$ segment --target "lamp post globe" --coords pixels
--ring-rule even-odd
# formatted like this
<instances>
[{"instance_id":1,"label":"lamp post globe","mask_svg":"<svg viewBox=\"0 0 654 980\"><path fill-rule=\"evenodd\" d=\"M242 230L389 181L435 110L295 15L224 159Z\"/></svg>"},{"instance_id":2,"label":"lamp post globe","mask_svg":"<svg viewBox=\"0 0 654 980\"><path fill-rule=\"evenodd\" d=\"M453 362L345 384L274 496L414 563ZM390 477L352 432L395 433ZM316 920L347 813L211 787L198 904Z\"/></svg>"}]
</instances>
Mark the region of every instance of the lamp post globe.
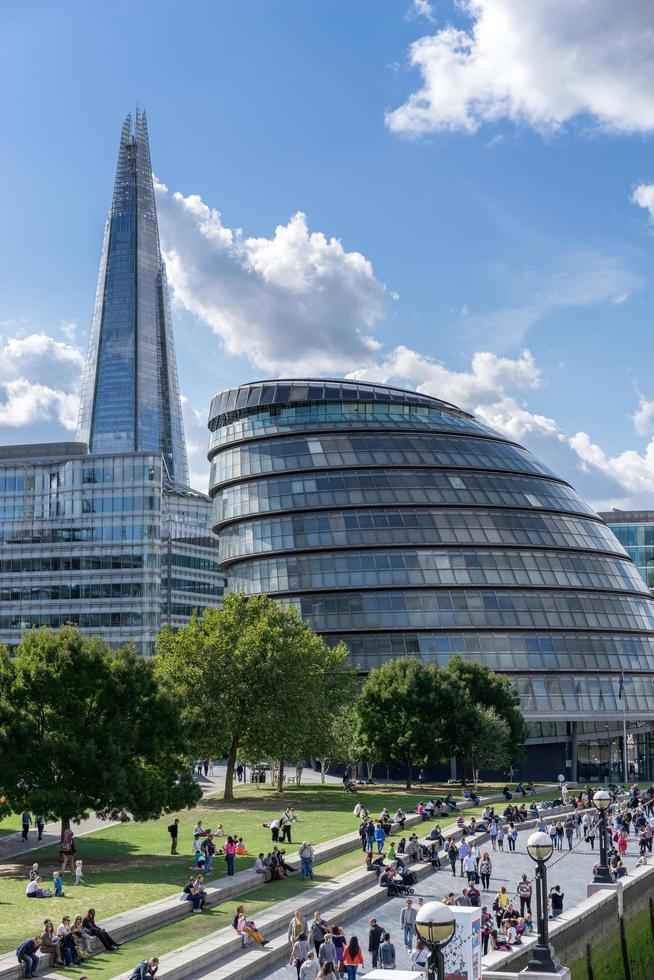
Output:
<instances>
[{"instance_id":1,"label":"lamp post globe","mask_svg":"<svg viewBox=\"0 0 654 980\"><path fill-rule=\"evenodd\" d=\"M536 864L536 872L535 876L536 886L537 912L537 943L533 948L531 957L527 965L527 971L539 973L558 973L558 963L554 957L552 948L549 942L547 884L546 863L553 854L553 843L549 835L543 831L538 831L530 835L527 842L527 850L529 855Z\"/></svg>"},{"instance_id":2,"label":"lamp post globe","mask_svg":"<svg viewBox=\"0 0 654 980\"><path fill-rule=\"evenodd\" d=\"M608 866L607 857L607 826L606 824L607 812L611 804L611 797L608 791L604 790L598 790L593 797L593 802L599 814L600 824L599 846L600 856L599 863L594 872L593 881L597 884L612 884L613 882Z\"/></svg>"},{"instance_id":3,"label":"lamp post globe","mask_svg":"<svg viewBox=\"0 0 654 980\"><path fill-rule=\"evenodd\" d=\"M444 947L450 942L454 935L456 927L454 915L449 907L438 901L433 901L424 904L417 913L415 924L416 931L420 937L430 949L430 955L428 965L428 980L445 980L445 967L443 953Z\"/></svg>"},{"instance_id":4,"label":"lamp post globe","mask_svg":"<svg viewBox=\"0 0 654 980\"><path fill-rule=\"evenodd\" d=\"M605 790L597 790L593 796L593 802L596 808L601 812L607 810L611 804L611 796L609 792Z\"/></svg>"},{"instance_id":5,"label":"lamp post globe","mask_svg":"<svg viewBox=\"0 0 654 980\"><path fill-rule=\"evenodd\" d=\"M531 858L536 862L542 861L547 862L553 853L553 844L550 835L543 831L537 831L530 835L527 842L527 850Z\"/></svg>"}]
</instances>

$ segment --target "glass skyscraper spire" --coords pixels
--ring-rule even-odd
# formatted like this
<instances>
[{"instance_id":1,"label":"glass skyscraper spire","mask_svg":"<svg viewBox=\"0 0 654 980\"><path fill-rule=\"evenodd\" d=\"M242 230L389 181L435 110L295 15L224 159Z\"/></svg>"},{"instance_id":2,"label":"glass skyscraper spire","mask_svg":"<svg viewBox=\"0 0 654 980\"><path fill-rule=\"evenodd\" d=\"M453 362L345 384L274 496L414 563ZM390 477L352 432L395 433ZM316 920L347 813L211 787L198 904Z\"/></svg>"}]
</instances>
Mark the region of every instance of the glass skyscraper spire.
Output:
<instances>
[{"instance_id":1,"label":"glass skyscraper spire","mask_svg":"<svg viewBox=\"0 0 654 980\"><path fill-rule=\"evenodd\" d=\"M188 486L188 471L165 267L161 255L145 112L136 110L135 122L129 114L122 128L112 205L106 222L88 354L83 385L77 439L89 445L91 453L142 452L161 452L172 483Z\"/></svg>"}]
</instances>

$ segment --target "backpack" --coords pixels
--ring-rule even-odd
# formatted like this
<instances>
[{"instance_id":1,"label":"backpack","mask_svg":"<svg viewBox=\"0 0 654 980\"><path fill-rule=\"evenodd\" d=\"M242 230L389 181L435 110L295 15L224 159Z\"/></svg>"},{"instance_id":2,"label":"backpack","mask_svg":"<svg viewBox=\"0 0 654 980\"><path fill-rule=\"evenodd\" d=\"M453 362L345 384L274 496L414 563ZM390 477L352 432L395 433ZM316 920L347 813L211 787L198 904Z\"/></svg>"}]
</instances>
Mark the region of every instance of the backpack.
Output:
<instances>
[{"instance_id":1,"label":"backpack","mask_svg":"<svg viewBox=\"0 0 654 980\"><path fill-rule=\"evenodd\" d=\"M501 906L500 905L499 899L496 897L492 905L492 910L496 913L500 911Z\"/></svg>"}]
</instances>

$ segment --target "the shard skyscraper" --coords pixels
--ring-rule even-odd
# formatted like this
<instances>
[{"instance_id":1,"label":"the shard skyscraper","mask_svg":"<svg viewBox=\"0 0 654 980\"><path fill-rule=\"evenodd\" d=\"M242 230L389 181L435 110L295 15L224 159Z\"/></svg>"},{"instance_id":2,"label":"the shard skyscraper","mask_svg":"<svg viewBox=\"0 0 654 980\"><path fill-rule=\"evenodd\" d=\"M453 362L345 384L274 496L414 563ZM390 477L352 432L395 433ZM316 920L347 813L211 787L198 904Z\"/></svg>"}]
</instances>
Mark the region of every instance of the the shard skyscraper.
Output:
<instances>
[{"instance_id":1,"label":"the shard skyscraper","mask_svg":"<svg viewBox=\"0 0 654 980\"><path fill-rule=\"evenodd\" d=\"M91 333L82 392L77 439L89 445L91 453L161 452L171 483L188 486L188 470L165 267L161 255L145 112L137 110L135 120L128 114L122 128L112 204L106 223Z\"/></svg>"}]
</instances>

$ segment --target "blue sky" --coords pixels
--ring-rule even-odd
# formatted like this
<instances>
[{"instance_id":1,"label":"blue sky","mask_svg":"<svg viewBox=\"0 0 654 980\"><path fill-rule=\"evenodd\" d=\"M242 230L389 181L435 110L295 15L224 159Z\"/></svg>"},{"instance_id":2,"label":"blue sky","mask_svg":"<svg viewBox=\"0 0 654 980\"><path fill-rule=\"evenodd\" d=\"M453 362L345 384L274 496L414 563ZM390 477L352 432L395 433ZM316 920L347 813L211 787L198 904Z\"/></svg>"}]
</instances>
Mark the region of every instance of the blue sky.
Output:
<instances>
[{"instance_id":1,"label":"blue sky","mask_svg":"<svg viewBox=\"0 0 654 980\"><path fill-rule=\"evenodd\" d=\"M195 484L206 487L204 418L212 393L228 384L280 373L357 374L419 387L465 406L534 450L598 506L654 506L653 238L654 188L654 7L644 0L475 0L457 7L448 0L285 0L87 4L34 2L3 4L0 110L4 152L0 157L4 219L0 228L0 441L17 442L72 438L104 221L111 194L120 125L137 100L148 113L153 164L158 179L161 232L173 294L178 361Z\"/></svg>"}]
</instances>

